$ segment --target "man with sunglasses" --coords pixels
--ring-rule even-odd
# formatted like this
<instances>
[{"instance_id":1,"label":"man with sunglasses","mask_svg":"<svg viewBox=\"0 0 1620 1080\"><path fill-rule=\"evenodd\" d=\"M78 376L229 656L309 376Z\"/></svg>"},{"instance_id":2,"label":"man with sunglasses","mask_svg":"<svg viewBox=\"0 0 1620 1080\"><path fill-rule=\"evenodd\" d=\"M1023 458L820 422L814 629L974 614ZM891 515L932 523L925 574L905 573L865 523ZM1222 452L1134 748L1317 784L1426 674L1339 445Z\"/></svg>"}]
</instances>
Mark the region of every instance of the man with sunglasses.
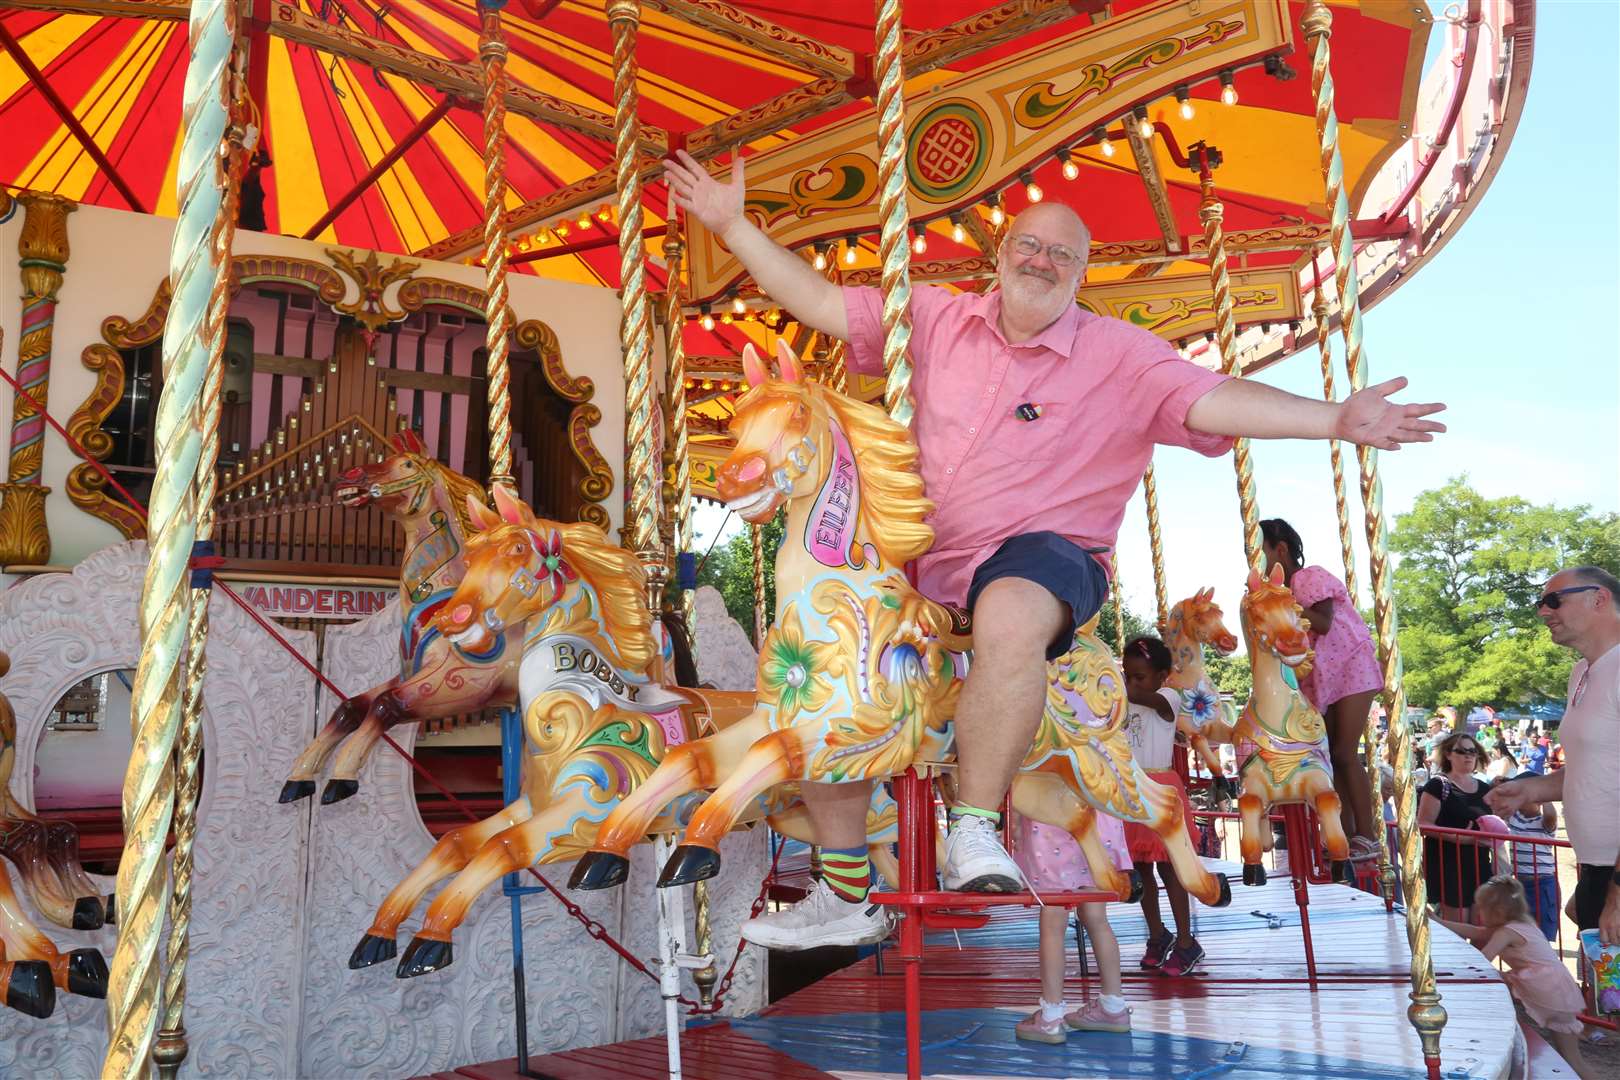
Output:
<instances>
[{"instance_id":1,"label":"man with sunglasses","mask_svg":"<svg viewBox=\"0 0 1620 1080\"><path fill-rule=\"evenodd\" d=\"M1570 674L1567 707L1558 731L1565 753L1565 767L1546 775L1503 782L1486 795L1490 807L1504 819L1524 805L1559 800L1564 803L1566 831L1580 867L1571 907L1579 929L1598 929L1603 943L1620 946L1620 579L1599 567L1581 566L1558 571L1548 582L1536 607L1555 643L1575 650L1581 657Z\"/></svg>"},{"instance_id":2,"label":"man with sunglasses","mask_svg":"<svg viewBox=\"0 0 1620 1080\"><path fill-rule=\"evenodd\" d=\"M1389 402L1405 379L1370 387L1337 404L1299 397L1256 382L1233 380L1185 361L1168 343L1142 328L1082 310L1075 302L1089 253L1089 231L1073 208L1045 201L1021 213L998 248L998 290L982 293L915 287L910 304L913 420L936 544L916 565L922 593L973 611L975 655L955 716L960 791L942 869L946 889L1000 893L1020 889L1020 873L996 837L997 810L1037 731L1046 691L1046 662L1066 651L1076 629L1097 613L1108 590L1109 557L1125 508L1158 444L1180 445L1214 457L1231 449L1233 437L1340 439L1386 449L1431 438L1443 425L1423 418L1444 407ZM736 155L729 182L718 182L684 150L665 165L673 200L720 239L765 292L802 324L848 342L847 370L873 378L883 376L882 294L874 288L841 288L765 235L744 213L744 163ZM864 815L868 784L806 785L804 797L823 849L858 864L865 861ZM822 902L816 910L767 916L769 945L796 949L816 945ZM839 897L864 907L864 889ZM872 911L872 933L882 935L881 912Z\"/></svg>"}]
</instances>

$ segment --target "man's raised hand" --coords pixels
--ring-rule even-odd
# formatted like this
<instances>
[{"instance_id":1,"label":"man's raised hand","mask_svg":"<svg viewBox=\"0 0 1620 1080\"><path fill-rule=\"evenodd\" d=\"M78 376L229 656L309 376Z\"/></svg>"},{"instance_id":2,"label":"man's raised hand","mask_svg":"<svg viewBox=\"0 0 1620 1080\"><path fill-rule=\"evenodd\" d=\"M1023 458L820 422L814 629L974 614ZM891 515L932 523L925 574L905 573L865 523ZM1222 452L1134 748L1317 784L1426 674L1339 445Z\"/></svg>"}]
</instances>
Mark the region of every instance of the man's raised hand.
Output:
<instances>
[{"instance_id":1,"label":"man's raised hand","mask_svg":"<svg viewBox=\"0 0 1620 1080\"><path fill-rule=\"evenodd\" d=\"M698 219L709 230L723 237L729 226L742 218L745 192L745 180L743 158L740 152L733 152L733 167L730 183L720 183L712 177L704 166L685 150L678 150L674 158L665 160L666 180L676 205Z\"/></svg>"}]
</instances>

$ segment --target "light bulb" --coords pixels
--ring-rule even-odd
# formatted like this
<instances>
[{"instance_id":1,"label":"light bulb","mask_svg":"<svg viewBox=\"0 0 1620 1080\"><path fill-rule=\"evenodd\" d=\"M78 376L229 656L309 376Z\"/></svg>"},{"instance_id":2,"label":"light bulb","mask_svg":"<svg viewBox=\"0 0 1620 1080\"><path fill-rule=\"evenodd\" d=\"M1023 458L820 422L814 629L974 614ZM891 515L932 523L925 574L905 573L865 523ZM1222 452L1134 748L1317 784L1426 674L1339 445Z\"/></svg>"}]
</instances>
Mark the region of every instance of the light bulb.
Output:
<instances>
[{"instance_id":1,"label":"light bulb","mask_svg":"<svg viewBox=\"0 0 1620 1080\"><path fill-rule=\"evenodd\" d=\"M605 203L597 212L598 219L604 222L611 221L613 214L612 208Z\"/></svg>"},{"instance_id":2,"label":"light bulb","mask_svg":"<svg viewBox=\"0 0 1620 1080\"><path fill-rule=\"evenodd\" d=\"M953 215L951 219L952 221L952 238L955 243L961 244L965 242L966 238L966 232L960 218Z\"/></svg>"},{"instance_id":3,"label":"light bulb","mask_svg":"<svg viewBox=\"0 0 1620 1080\"><path fill-rule=\"evenodd\" d=\"M856 261L856 242L854 238L849 238L846 242L843 258L845 265L854 265Z\"/></svg>"},{"instance_id":4,"label":"light bulb","mask_svg":"<svg viewBox=\"0 0 1620 1080\"><path fill-rule=\"evenodd\" d=\"M583 211L577 221L579 228L586 229L590 227L591 223L591 217L589 211Z\"/></svg>"},{"instance_id":5,"label":"light bulb","mask_svg":"<svg viewBox=\"0 0 1620 1080\"><path fill-rule=\"evenodd\" d=\"M1044 191L1032 180L1025 182L1025 191L1026 197L1030 203L1039 203L1044 198Z\"/></svg>"},{"instance_id":6,"label":"light bulb","mask_svg":"<svg viewBox=\"0 0 1620 1080\"><path fill-rule=\"evenodd\" d=\"M1223 104L1230 106L1235 105L1239 99L1235 89L1233 72L1228 71L1220 74L1219 79L1222 88L1220 97Z\"/></svg>"},{"instance_id":7,"label":"light bulb","mask_svg":"<svg viewBox=\"0 0 1620 1080\"><path fill-rule=\"evenodd\" d=\"M824 271L827 266L827 256L824 248L817 246L814 250L814 258L813 262L814 268L818 271Z\"/></svg>"},{"instance_id":8,"label":"light bulb","mask_svg":"<svg viewBox=\"0 0 1620 1080\"><path fill-rule=\"evenodd\" d=\"M925 254L927 250L927 242L925 232L920 225L916 230L912 244L912 250L915 254L920 255Z\"/></svg>"},{"instance_id":9,"label":"light bulb","mask_svg":"<svg viewBox=\"0 0 1620 1080\"><path fill-rule=\"evenodd\" d=\"M715 327L715 320L707 307L704 307L700 320L700 324L705 331L713 331Z\"/></svg>"},{"instance_id":10,"label":"light bulb","mask_svg":"<svg viewBox=\"0 0 1620 1080\"><path fill-rule=\"evenodd\" d=\"M740 296L732 298L732 309L735 314L739 315L744 314L747 310L746 304Z\"/></svg>"},{"instance_id":11,"label":"light bulb","mask_svg":"<svg viewBox=\"0 0 1620 1080\"><path fill-rule=\"evenodd\" d=\"M1100 144L1101 151L1104 157L1111 158L1115 156L1115 149L1111 141L1105 134L1102 138Z\"/></svg>"},{"instance_id":12,"label":"light bulb","mask_svg":"<svg viewBox=\"0 0 1620 1080\"><path fill-rule=\"evenodd\" d=\"M999 202L991 204L990 220L993 227L999 227L1005 222L1005 215L999 203Z\"/></svg>"},{"instance_id":13,"label":"light bulb","mask_svg":"<svg viewBox=\"0 0 1620 1080\"><path fill-rule=\"evenodd\" d=\"M1073 157L1065 153L1062 160L1062 174L1065 179L1069 181L1073 181L1077 179L1080 171L1078 166Z\"/></svg>"},{"instance_id":14,"label":"light bulb","mask_svg":"<svg viewBox=\"0 0 1620 1080\"><path fill-rule=\"evenodd\" d=\"M720 320L722 324L728 325L732 325L734 321L732 314L727 312L723 313Z\"/></svg>"},{"instance_id":15,"label":"light bulb","mask_svg":"<svg viewBox=\"0 0 1620 1080\"><path fill-rule=\"evenodd\" d=\"M1183 120L1193 120L1195 113L1189 98L1184 98L1180 101L1179 108L1179 114Z\"/></svg>"},{"instance_id":16,"label":"light bulb","mask_svg":"<svg viewBox=\"0 0 1620 1080\"><path fill-rule=\"evenodd\" d=\"M555 232L559 238L566 238L569 234L570 229L567 222L560 222L555 228Z\"/></svg>"},{"instance_id":17,"label":"light bulb","mask_svg":"<svg viewBox=\"0 0 1620 1080\"><path fill-rule=\"evenodd\" d=\"M1152 123L1144 110L1137 113L1137 134L1144 140L1153 138L1154 128Z\"/></svg>"}]
</instances>

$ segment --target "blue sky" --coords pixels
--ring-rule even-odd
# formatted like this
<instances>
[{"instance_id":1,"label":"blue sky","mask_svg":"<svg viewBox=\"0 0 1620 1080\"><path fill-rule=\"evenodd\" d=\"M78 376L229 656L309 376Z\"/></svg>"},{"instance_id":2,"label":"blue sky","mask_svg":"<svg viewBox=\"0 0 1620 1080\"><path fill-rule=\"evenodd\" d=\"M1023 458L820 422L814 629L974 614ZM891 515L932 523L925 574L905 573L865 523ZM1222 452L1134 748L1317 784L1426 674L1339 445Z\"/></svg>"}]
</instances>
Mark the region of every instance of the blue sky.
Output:
<instances>
[{"instance_id":1,"label":"blue sky","mask_svg":"<svg viewBox=\"0 0 1620 1080\"><path fill-rule=\"evenodd\" d=\"M1405 399L1446 401L1449 432L1432 443L1378 456L1390 523L1422 492L1464 472L1487 497L1518 495L1537 503L1588 504L1600 511L1620 510L1620 348L1616 314L1620 307L1620 162L1614 70L1620 69L1620 4L1548 0L1538 4L1534 62L1525 111L1501 169L1473 214L1438 255L1366 317L1369 382L1405 374L1412 382ZM1245 573L1235 482L1230 458L1208 459L1163 447L1156 459L1171 601L1213 584L1233 627ZM1308 559L1342 572L1326 444L1286 441L1253 444L1260 515L1288 517L1304 538ZM1143 501L1138 491L1119 536L1119 576L1128 607L1151 618L1154 606ZM1259 375L1258 379L1315 398L1321 394L1319 361L1313 348ZM1364 602L1368 586L1354 455L1346 451ZM701 553L725 513L709 509L698 517ZM1344 392L1342 350L1335 350L1340 394Z\"/></svg>"}]
</instances>

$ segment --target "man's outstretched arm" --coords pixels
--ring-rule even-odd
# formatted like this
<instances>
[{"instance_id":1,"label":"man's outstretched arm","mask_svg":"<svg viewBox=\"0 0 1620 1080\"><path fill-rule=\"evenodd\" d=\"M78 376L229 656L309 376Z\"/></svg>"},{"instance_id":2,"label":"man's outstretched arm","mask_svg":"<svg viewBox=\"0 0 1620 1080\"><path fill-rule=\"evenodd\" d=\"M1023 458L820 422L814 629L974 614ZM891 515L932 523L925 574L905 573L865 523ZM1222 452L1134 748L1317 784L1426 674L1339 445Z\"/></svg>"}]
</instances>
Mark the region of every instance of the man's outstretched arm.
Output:
<instances>
[{"instance_id":1,"label":"man's outstretched arm","mask_svg":"<svg viewBox=\"0 0 1620 1080\"><path fill-rule=\"evenodd\" d=\"M1441 403L1401 404L1389 400L1389 396L1407 386L1406 378L1397 378L1366 388L1338 403L1302 397L1259 382L1242 379L1228 379L1194 402L1185 419L1190 429L1216 435L1257 438L1338 439L1392 451L1406 443L1432 441L1433 434L1447 430L1443 424L1423 418L1445 409Z\"/></svg>"}]
</instances>

